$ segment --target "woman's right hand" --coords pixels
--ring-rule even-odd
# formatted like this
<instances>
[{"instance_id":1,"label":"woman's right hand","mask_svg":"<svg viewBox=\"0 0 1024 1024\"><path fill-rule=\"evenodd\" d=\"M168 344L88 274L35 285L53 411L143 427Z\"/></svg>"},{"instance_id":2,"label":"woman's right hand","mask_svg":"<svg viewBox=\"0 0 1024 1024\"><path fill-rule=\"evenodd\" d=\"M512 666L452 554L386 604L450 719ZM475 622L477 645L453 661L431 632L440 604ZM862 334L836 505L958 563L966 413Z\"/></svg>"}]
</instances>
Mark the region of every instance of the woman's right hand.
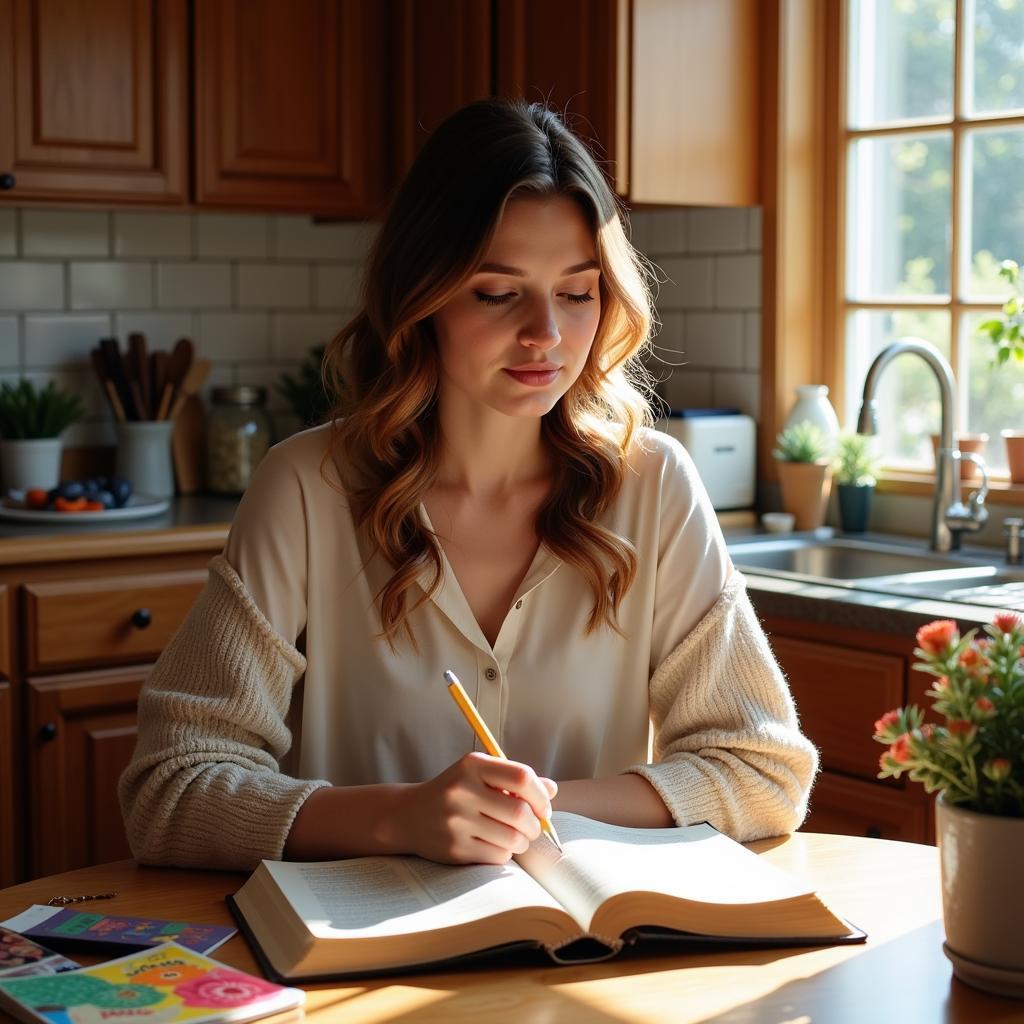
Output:
<instances>
[{"instance_id":1,"label":"woman's right hand","mask_svg":"<svg viewBox=\"0 0 1024 1024\"><path fill-rule=\"evenodd\" d=\"M469 752L430 781L408 787L400 803L398 827L402 835L401 846L413 853L438 862L453 864L471 863L504 864L515 854L523 853L541 832L539 818L551 815L551 799L557 792L556 782L539 776L527 765L494 757L482 752Z\"/></svg>"}]
</instances>

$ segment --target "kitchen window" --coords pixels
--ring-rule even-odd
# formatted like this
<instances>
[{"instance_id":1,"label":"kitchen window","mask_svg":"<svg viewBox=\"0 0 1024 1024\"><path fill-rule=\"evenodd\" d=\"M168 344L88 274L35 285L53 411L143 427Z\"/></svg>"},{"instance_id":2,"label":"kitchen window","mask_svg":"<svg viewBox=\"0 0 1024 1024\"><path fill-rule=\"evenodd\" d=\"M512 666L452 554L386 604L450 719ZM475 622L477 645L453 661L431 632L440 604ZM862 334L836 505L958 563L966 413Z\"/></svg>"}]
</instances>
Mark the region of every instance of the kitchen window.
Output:
<instances>
[{"instance_id":1,"label":"kitchen window","mask_svg":"<svg viewBox=\"0 0 1024 1024\"><path fill-rule=\"evenodd\" d=\"M996 372L991 371L992 344L976 334L978 324L993 316L1009 293L1009 285L997 275L1000 261L1011 258L1024 265L1024 0L845 0L842 22L842 113L839 136L838 311L842 350L838 355L846 427L854 428L867 367L879 350L900 337L917 336L932 342L949 359L957 381L956 431L988 433L986 460L995 474L1007 474L1001 428L1024 428L1024 363L1011 360ZM932 373L921 360L902 356L884 374L880 384L879 450L893 470L930 472L934 464L929 434L939 429L939 396Z\"/></svg>"}]
</instances>

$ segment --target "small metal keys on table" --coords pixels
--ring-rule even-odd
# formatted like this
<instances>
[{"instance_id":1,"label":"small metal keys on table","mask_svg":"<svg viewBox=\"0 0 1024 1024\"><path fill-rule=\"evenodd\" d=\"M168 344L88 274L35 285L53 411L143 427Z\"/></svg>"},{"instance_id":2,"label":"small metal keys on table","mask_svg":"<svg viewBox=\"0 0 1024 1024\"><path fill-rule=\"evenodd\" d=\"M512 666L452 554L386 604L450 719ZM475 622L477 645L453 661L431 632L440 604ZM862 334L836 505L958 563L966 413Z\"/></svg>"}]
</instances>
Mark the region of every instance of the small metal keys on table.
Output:
<instances>
[{"instance_id":1,"label":"small metal keys on table","mask_svg":"<svg viewBox=\"0 0 1024 1024\"><path fill-rule=\"evenodd\" d=\"M93 900L108 899L113 898L119 895L117 892L107 892L107 893L80 895L76 896L56 896L47 901L47 906L65 906Z\"/></svg>"}]
</instances>

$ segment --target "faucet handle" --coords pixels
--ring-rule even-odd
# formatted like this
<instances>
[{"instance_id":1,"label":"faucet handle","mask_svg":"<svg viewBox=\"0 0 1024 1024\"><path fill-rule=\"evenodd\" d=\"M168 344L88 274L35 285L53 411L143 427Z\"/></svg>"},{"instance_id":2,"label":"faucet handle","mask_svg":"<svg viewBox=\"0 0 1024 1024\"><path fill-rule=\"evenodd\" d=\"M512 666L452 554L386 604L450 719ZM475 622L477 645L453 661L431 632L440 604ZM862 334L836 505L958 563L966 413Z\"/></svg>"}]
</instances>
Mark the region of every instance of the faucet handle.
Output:
<instances>
[{"instance_id":1,"label":"faucet handle","mask_svg":"<svg viewBox=\"0 0 1024 1024\"><path fill-rule=\"evenodd\" d=\"M978 531L988 519L988 510L985 503L989 490L989 481L986 464L983 458L976 453L953 450L951 454L956 465L958 485L961 478L962 461L966 460L975 464L981 472L982 480L980 488L971 491L965 504L960 498L945 510L945 518L950 531Z\"/></svg>"},{"instance_id":2,"label":"faucet handle","mask_svg":"<svg viewBox=\"0 0 1024 1024\"><path fill-rule=\"evenodd\" d=\"M1008 517L1003 520L1003 527L1007 542L1006 559L1007 564L1016 565L1021 564L1021 537L1024 526L1024 518L1016 517Z\"/></svg>"}]
</instances>

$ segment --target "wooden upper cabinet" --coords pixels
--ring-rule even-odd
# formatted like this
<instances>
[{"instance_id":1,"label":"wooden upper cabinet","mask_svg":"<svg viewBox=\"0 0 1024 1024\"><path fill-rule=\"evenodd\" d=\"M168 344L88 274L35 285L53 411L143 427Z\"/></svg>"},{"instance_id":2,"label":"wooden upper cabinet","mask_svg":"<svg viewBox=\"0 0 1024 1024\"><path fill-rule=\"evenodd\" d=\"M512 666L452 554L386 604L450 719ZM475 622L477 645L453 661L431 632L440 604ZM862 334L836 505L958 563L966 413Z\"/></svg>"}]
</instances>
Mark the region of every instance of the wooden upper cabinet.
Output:
<instances>
[{"instance_id":1,"label":"wooden upper cabinet","mask_svg":"<svg viewBox=\"0 0 1024 1024\"><path fill-rule=\"evenodd\" d=\"M475 0L396 0L394 24L389 31L394 44L393 56L396 78L391 87L396 89L394 122L397 127L396 156L399 177L406 172L431 132L451 113L474 100L491 95L492 71L491 49L492 29L492 5Z\"/></svg>"},{"instance_id":2,"label":"wooden upper cabinet","mask_svg":"<svg viewBox=\"0 0 1024 1024\"><path fill-rule=\"evenodd\" d=\"M761 0L559 0L496 0L496 87L498 94L541 100L569 115L569 125L584 138L596 138L595 154L621 194L635 204L753 206L761 201L759 146L761 111Z\"/></svg>"},{"instance_id":3,"label":"wooden upper cabinet","mask_svg":"<svg viewBox=\"0 0 1024 1024\"><path fill-rule=\"evenodd\" d=\"M69 201L183 203L187 197L187 0L0 0L0 174L3 178L0 201L16 202L55 198Z\"/></svg>"},{"instance_id":4,"label":"wooden upper cabinet","mask_svg":"<svg viewBox=\"0 0 1024 1024\"><path fill-rule=\"evenodd\" d=\"M199 206L279 210L338 216L376 216L388 187L390 166L383 95L391 76L381 59L385 48L386 6L373 0L198 0L195 6L195 61L196 201Z\"/></svg>"},{"instance_id":5,"label":"wooden upper cabinet","mask_svg":"<svg viewBox=\"0 0 1024 1024\"><path fill-rule=\"evenodd\" d=\"M628 99L628 0L562 0L554 4L547 0L497 0L495 84L497 94L545 102L565 116L570 127L587 142L610 175L614 177L624 138L618 137L628 115L625 104Z\"/></svg>"}]
</instances>

